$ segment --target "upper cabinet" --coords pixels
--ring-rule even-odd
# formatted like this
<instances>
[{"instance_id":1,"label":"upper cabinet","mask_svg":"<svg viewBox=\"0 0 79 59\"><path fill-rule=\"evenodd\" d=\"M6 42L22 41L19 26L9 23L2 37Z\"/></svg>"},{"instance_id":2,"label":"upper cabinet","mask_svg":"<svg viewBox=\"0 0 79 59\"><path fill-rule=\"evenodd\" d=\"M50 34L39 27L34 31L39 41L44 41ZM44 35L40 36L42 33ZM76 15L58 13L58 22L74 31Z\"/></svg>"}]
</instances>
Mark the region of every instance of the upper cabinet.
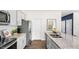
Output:
<instances>
[{"instance_id":1,"label":"upper cabinet","mask_svg":"<svg viewBox=\"0 0 79 59\"><path fill-rule=\"evenodd\" d=\"M15 26L16 26L17 22L16 20L17 20L16 10L8 10L8 11L10 14L10 25Z\"/></svg>"},{"instance_id":2,"label":"upper cabinet","mask_svg":"<svg viewBox=\"0 0 79 59\"><path fill-rule=\"evenodd\" d=\"M22 19L24 19L24 13L20 12L22 11L17 11L17 25L22 25Z\"/></svg>"},{"instance_id":3,"label":"upper cabinet","mask_svg":"<svg viewBox=\"0 0 79 59\"><path fill-rule=\"evenodd\" d=\"M7 10L10 14L10 25L12 26L16 26L21 25L22 18L23 20L25 15L24 14L24 13L18 10Z\"/></svg>"},{"instance_id":4,"label":"upper cabinet","mask_svg":"<svg viewBox=\"0 0 79 59\"><path fill-rule=\"evenodd\" d=\"M22 11L21 13L21 18L24 19L25 19L25 15Z\"/></svg>"}]
</instances>

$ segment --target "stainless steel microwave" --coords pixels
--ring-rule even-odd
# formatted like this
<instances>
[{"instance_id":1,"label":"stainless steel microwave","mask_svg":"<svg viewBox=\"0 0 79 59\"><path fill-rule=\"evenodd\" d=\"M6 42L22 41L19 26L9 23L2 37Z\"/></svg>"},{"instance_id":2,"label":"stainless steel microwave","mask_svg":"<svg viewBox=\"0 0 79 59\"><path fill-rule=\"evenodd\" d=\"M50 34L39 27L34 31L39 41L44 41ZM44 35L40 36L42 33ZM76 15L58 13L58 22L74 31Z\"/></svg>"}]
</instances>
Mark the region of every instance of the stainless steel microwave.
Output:
<instances>
[{"instance_id":1,"label":"stainless steel microwave","mask_svg":"<svg viewBox=\"0 0 79 59\"><path fill-rule=\"evenodd\" d=\"M5 11L1 10L3 11L0 11L0 24L5 25L5 24L9 24L10 22L10 16L9 12Z\"/></svg>"}]
</instances>

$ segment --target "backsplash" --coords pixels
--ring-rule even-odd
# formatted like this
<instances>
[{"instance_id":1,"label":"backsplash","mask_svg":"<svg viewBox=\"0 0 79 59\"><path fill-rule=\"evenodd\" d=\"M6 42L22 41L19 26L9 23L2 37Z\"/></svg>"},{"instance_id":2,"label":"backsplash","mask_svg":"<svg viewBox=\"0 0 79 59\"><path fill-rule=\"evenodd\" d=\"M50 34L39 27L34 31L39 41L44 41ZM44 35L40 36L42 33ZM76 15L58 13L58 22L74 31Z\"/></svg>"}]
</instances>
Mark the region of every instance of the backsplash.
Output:
<instances>
[{"instance_id":1,"label":"backsplash","mask_svg":"<svg viewBox=\"0 0 79 59\"><path fill-rule=\"evenodd\" d=\"M12 26L6 25L8 26L0 26L0 31L5 29L11 31L13 30L11 29L18 28L16 26Z\"/></svg>"}]
</instances>

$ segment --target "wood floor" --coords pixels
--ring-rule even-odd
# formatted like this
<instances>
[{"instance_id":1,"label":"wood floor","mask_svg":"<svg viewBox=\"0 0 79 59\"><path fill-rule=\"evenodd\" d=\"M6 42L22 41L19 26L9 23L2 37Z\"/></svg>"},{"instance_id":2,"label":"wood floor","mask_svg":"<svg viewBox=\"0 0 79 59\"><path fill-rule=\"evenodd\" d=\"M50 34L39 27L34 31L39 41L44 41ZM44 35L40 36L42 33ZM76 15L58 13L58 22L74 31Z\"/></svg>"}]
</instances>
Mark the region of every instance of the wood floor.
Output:
<instances>
[{"instance_id":1,"label":"wood floor","mask_svg":"<svg viewBox=\"0 0 79 59\"><path fill-rule=\"evenodd\" d=\"M33 40L31 43L31 45L29 45L26 47L24 48L27 49L46 49L46 41L44 40Z\"/></svg>"}]
</instances>

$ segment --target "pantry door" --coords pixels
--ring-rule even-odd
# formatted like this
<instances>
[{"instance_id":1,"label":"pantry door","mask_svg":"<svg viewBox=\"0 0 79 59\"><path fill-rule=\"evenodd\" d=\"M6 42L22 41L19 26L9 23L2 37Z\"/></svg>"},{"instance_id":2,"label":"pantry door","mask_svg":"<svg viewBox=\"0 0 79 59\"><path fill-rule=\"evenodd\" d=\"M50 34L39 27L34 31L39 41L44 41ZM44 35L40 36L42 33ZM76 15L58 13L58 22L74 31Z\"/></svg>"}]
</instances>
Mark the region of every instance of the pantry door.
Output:
<instances>
[{"instance_id":1,"label":"pantry door","mask_svg":"<svg viewBox=\"0 0 79 59\"><path fill-rule=\"evenodd\" d=\"M32 40L37 39L41 39L42 26L42 22L41 19L33 19L32 22Z\"/></svg>"}]
</instances>

